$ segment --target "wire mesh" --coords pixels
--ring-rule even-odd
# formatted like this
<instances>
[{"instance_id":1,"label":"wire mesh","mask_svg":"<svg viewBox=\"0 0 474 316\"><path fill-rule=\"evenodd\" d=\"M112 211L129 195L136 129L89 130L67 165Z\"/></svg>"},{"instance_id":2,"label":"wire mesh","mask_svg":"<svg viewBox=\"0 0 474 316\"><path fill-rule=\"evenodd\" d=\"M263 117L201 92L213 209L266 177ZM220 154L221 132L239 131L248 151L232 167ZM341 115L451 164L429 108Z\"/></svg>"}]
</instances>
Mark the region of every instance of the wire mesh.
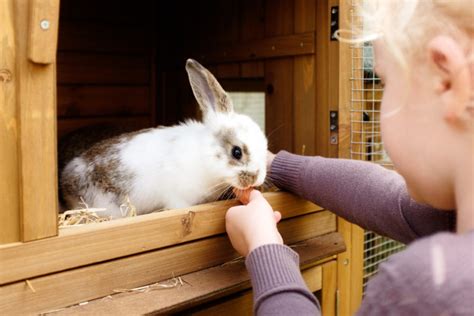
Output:
<instances>
[{"instance_id":1,"label":"wire mesh","mask_svg":"<svg viewBox=\"0 0 474 316\"><path fill-rule=\"evenodd\" d=\"M374 72L374 55L371 43L364 44L352 44L351 50L351 158L361 160L374 162L388 168L392 167L391 162L384 149L380 129L380 110L383 92L383 86L381 81ZM365 293L368 280L377 273L379 264L386 260L390 255L403 249L405 245L370 231L364 231L363 294ZM353 30L363 28L363 19L359 12L359 8L364 5L364 0L352 0L351 23Z\"/></svg>"}]
</instances>

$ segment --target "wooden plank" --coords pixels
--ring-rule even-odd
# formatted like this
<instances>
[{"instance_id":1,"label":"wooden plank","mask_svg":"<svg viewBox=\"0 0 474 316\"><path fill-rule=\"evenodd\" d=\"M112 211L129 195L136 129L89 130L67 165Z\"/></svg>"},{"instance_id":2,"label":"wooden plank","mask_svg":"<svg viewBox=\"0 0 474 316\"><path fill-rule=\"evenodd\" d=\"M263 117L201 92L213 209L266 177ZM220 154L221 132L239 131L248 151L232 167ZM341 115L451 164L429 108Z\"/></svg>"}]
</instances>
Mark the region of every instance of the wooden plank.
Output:
<instances>
[{"instance_id":1,"label":"wooden plank","mask_svg":"<svg viewBox=\"0 0 474 316\"><path fill-rule=\"evenodd\" d=\"M173 245L226 232L224 222L225 214L228 208L238 203L234 201L223 201L182 209L144 215L133 218L118 219L113 221L76 227L62 230L59 236L45 240L23 244L15 244L0 246L0 261L2 265L0 272L0 284L7 283L40 275L133 254ZM264 193L270 204L287 218L320 210L320 207L288 193ZM189 218L194 213L191 227L183 226L183 220ZM330 213L326 211L318 215L321 220L331 218Z\"/></svg>"},{"instance_id":2,"label":"wooden plank","mask_svg":"<svg viewBox=\"0 0 474 316\"><path fill-rule=\"evenodd\" d=\"M56 127L56 68L54 63L49 65L40 65L29 62L27 54L28 24L29 1L14 1L16 41L17 46L16 77L17 108L19 119L20 143L19 152L20 174L21 213L20 217L21 227L21 241L29 241L57 235L57 194Z\"/></svg>"},{"instance_id":3,"label":"wooden plank","mask_svg":"<svg viewBox=\"0 0 474 316\"><path fill-rule=\"evenodd\" d=\"M364 249L364 229L352 223L352 236L351 255L352 259L351 274L351 294L350 309L351 313L355 314L360 307L363 295L363 283Z\"/></svg>"},{"instance_id":4,"label":"wooden plank","mask_svg":"<svg viewBox=\"0 0 474 316\"><path fill-rule=\"evenodd\" d=\"M120 2L113 0L103 0L99 1L93 0L83 0L79 1L61 1L61 20L74 21L79 21L85 23L95 22L106 23L111 25L128 26L135 26L138 24L145 24L149 21L148 17L151 12L151 1L142 1L133 5L127 2Z\"/></svg>"},{"instance_id":5,"label":"wooden plank","mask_svg":"<svg viewBox=\"0 0 474 316\"><path fill-rule=\"evenodd\" d=\"M227 63L223 64L218 64L217 67L216 71L214 74L218 79L237 78L241 77L240 76L240 64L238 63Z\"/></svg>"},{"instance_id":6,"label":"wooden plank","mask_svg":"<svg viewBox=\"0 0 474 316\"><path fill-rule=\"evenodd\" d=\"M315 155L316 151L316 135L315 131L318 124L316 116L316 78L314 60L314 56L301 56L294 59L294 82L293 86L294 94L293 98L294 108L294 121L293 125L294 131L294 151L299 154L306 155Z\"/></svg>"},{"instance_id":7,"label":"wooden plank","mask_svg":"<svg viewBox=\"0 0 474 316\"><path fill-rule=\"evenodd\" d=\"M105 117L88 118L66 119L59 119L58 124L58 137L60 138L68 133L78 129L86 126L101 125L103 124L126 128L128 130L137 130L143 128L151 127L150 124L150 115L143 115L145 116L125 117L113 117L109 116Z\"/></svg>"},{"instance_id":8,"label":"wooden plank","mask_svg":"<svg viewBox=\"0 0 474 316\"><path fill-rule=\"evenodd\" d=\"M150 83L151 67L150 57L146 55L130 55L104 54L90 53L68 52L60 52L58 55L58 84L117 84L146 85Z\"/></svg>"},{"instance_id":9,"label":"wooden plank","mask_svg":"<svg viewBox=\"0 0 474 316\"><path fill-rule=\"evenodd\" d=\"M221 302L211 302L210 307L198 308L198 311L186 311L187 314L192 315L222 315L231 316L252 315L253 311L253 293L250 289L229 297L225 297ZM315 292L321 289L322 277L322 269L319 265L318 267L313 267L302 271L302 276L311 292Z\"/></svg>"},{"instance_id":10,"label":"wooden plank","mask_svg":"<svg viewBox=\"0 0 474 316\"><path fill-rule=\"evenodd\" d=\"M259 40L251 40L236 44L224 45L220 45L203 52L195 54L197 59L209 64L215 63L247 61L290 56L310 54L315 53L315 36L313 32L308 32L299 34L279 36L269 37Z\"/></svg>"},{"instance_id":11,"label":"wooden plank","mask_svg":"<svg viewBox=\"0 0 474 316\"><path fill-rule=\"evenodd\" d=\"M177 276L222 264L236 258L238 254L234 251L226 237L220 236L150 252L75 269L48 275L28 280L28 284L33 288L35 293L23 281L10 284L0 287L0 310L7 315L13 312L21 314L43 312L47 310L63 307L83 301L105 296L113 293L115 289L133 288L167 279L173 276ZM305 246L295 247L296 251L306 248L307 253L313 253L313 261L320 259L321 253L311 249L311 241L306 241ZM282 236L288 240L300 240L305 237L300 235L300 230L292 230ZM281 222L282 227L298 218ZM338 252L343 249L338 242ZM317 237L317 231L312 237ZM324 255L330 256L335 252ZM309 263L302 260L302 264ZM314 227L318 221L313 222ZM321 243L321 239L315 243Z\"/></svg>"},{"instance_id":12,"label":"wooden plank","mask_svg":"<svg viewBox=\"0 0 474 316\"><path fill-rule=\"evenodd\" d=\"M0 42L0 146L0 180L0 191L2 195L2 210L0 213L0 244L5 243L12 242L20 240L20 207L18 163L18 134L19 132L16 106L17 102L15 93L16 89L16 73L15 75L16 56L14 22L14 10L13 6L14 0L0 1L0 28L2 31L2 39Z\"/></svg>"},{"instance_id":13,"label":"wooden plank","mask_svg":"<svg viewBox=\"0 0 474 316\"><path fill-rule=\"evenodd\" d=\"M150 86L92 86L60 85L58 88L58 106L57 110L59 118L68 117L108 116L118 116L141 115L150 113Z\"/></svg>"},{"instance_id":14,"label":"wooden plank","mask_svg":"<svg viewBox=\"0 0 474 316\"><path fill-rule=\"evenodd\" d=\"M241 63L241 78L263 78L264 76L264 63L263 61L260 61L256 62L247 62Z\"/></svg>"},{"instance_id":15,"label":"wooden plank","mask_svg":"<svg viewBox=\"0 0 474 316\"><path fill-rule=\"evenodd\" d=\"M322 315L328 316L337 315L342 315L344 314L339 314L336 297L337 295L337 263L334 261L332 261L327 263L322 266L322 301L321 303Z\"/></svg>"},{"instance_id":16,"label":"wooden plank","mask_svg":"<svg viewBox=\"0 0 474 316\"><path fill-rule=\"evenodd\" d=\"M316 77L317 86L316 95L316 116L318 119L318 123L315 130L316 147L316 155L329 156L329 89L329 70L328 66L329 54L329 17L328 0L324 0L322 1L316 1L316 41L317 53L315 57Z\"/></svg>"},{"instance_id":17,"label":"wooden plank","mask_svg":"<svg viewBox=\"0 0 474 316\"><path fill-rule=\"evenodd\" d=\"M316 92L315 55L308 55L306 56L298 56L294 58L294 116L294 151L299 154L308 155L314 155L316 151L315 129L317 122L315 113L316 109ZM315 27L315 15L316 13L314 0L298 0L294 2L295 8L295 15L294 20L296 33L314 31Z\"/></svg>"},{"instance_id":18,"label":"wooden plank","mask_svg":"<svg viewBox=\"0 0 474 316\"><path fill-rule=\"evenodd\" d=\"M294 113L293 106L293 62L292 58L285 58L287 59L269 60L265 62L265 84L267 88L266 99L265 125L267 137L269 138L269 151L276 152L283 149L289 151L293 151L293 117Z\"/></svg>"},{"instance_id":19,"label":"wooden plank","mask_svg":"<svg viewBox=\"0 0 474 316\"><path fill-rule=\"evenodd\" d=\"M65 315L103 314L107 311L111 314L152 314L161 314L182 311L187 309L186 314L194 312L188 309L209 302L210 308L197 308L196 312L200 313L221 310L222 304L218 304L220 298L249 289L251 285L244 263L243 258L210 268L181 276L184 285L164 291L159 290L136 294L127 293L114 295L109 299L100 299L92 301L85 305L68 308L54 314ZM316 262L321 258L326 258L344 249L341 237L337 232L307 240L305 247L294 247L300 256L301 266ZM310 290L315 291L320 290L322 285L322 266L312 266L305 269L302 273ZM249 293L248 290L242 293ZM250 301L250 308L253 302Z\"/></svg>"},{"instance_id":20,"label":"wooden plank","mask_svg":"<svg viewBox=\"0 0 474 316\"><path fill-rule=\"evenodd\" d=\"M282 35L293 34L294 28L294 5L293 0L274 0L270 1L265 1L265 37L269 37L278 35Z\"/></svg>"},{"instance_id":21,"label":"wooden plank","mask_svg":"<svg viewBox=\"0 0 474 316\"><path fill-rule=\"evenodd\" d=\"M90 53L94 52L109 53L121 53L144 54L151 49L151 44L150 37L151 33L149 28L144 25L112 25L99 22L69 21L61 21L59 32L58 50L62 52L66 51L85 52Z\"/></svg>"},{"instance_id":22,"label":"wooden plank","mask_svg":"<svg viewBox=\"0 0 474 316\"><path fill-rule=\"evenodd\" d=\"M294 27L295 33L300 33L305 32L312 31L316 30L316 0L295 0L294 3L295 8L294 9L294 15L295 13L294 22L295 26Z\"/></svg>"},{"instance_id":23,"label":"wooden plank","mask_svg":"<svg viewBox=\"0 0 474 316\"><path fill-rule=\"evenodd\" d=\"M339 104L339 48L340 44L339 41L330 41L330 32L329 23L328 24L327 33L325 37L328 42L328 58L327 63L329 80L328 83L328 111L337 111ZM328 144L328 157L334 158L338 157L338 144L334 143L330 141L331 136L339 137L339 132L330 132L328 138L325 140ZM329 22L330 20L330 14L331 8L339 6L339 0L329 0L328 17ZM326 121L329 127L329 112L326 115Z\"/></svg>"},{"instance_id":24,"label":"wooden plank","mask_svg":"<svg viewBox=\"0 0 474 316\"><path fill-rule=\"evenodd\" d=\"M58 37L59 11L59 0L30 0L29 15L28 59L34 63L45 64L51 64L55 62L56 56Z\"/></svg>"}]
</instances>

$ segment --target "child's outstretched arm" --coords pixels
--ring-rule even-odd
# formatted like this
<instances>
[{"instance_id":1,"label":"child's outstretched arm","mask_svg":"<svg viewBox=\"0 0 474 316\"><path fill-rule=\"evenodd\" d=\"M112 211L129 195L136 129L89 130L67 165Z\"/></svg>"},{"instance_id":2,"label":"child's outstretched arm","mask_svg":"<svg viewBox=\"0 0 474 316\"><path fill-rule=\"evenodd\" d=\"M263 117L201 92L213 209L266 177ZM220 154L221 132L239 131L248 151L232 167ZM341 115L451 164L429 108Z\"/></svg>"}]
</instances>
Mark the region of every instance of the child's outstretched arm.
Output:
<instances>
[{"instance_id":1,"label":"child's outstretched arm","mask_svg":"<svg viewBox=\"0 0 474 316\"><path fill-rule=\"evenodd\" d=\"M338 215L365 228L400 241L407 243L419 237L431 234L437 231L448 230L453 230L455 221L454 212L440 211L425 205L421 205L410 198L403 178L397 173L372 163L350 160L300 156L281 151L272 159L269 174L270 180L280 188L293 192L317 204L334 212Z\"/></svg>"}]
</instances>

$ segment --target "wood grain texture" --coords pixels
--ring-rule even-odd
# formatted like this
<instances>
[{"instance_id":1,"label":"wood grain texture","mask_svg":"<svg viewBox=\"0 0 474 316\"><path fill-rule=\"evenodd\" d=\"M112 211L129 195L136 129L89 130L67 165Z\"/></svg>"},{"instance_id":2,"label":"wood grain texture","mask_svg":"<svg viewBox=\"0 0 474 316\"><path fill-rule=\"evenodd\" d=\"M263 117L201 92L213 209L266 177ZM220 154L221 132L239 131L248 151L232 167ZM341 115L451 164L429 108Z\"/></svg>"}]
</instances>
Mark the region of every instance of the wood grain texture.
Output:
<instances>
[{"instance_id":1,"label":"wood grain texture","mask_svg":"<svg viewBox=\"0 0 474 316\"><path fill-rule=\"evenodd\" d=\"M34 63L43 64L53 64L56 60L56 55L58 39L59 17L59 6L60 0L30 0L28 31L29 36L28 41L28 59Z\"/></svg>"},{"instance_id":2,"label":"wood grain texture","mask_svg":"<svg viewBox=\"0 0 474 316\"><path fill-rule=\"evenodd\" d=\"M126 128L128 130L138 130L144 128L152 127L150 124L148 115L143 115L139 116L122 117L114 116L96 117L84 118L58 119L58 137L60 138L66 134L80 128L88 126L101 125L109 125Z\"/></svg>"},{"instance_id":3,"label":"wood grain texture","mask_svg":"<svg viewBox=\"0 0 474 316\"><path fill-rule=\"evenodd\" d=\"M227 307L234 306L232 310L227 309L228 314L239 311L251 310L253 301L241 298L249 293L250 279L242 259L188 274L182 275L183 285L169 290L159 290L136 294L127 293L114 295L111 299L100 299L92 301L87 305L70 307L53 315L69 315L102 314L108 311L113 314L121 311L127 314L160 314L185 311L186 314L215 314ZM302 265L310 263L316 264L320 258L327 258L344 249L341 237L337 233L333 233L307 240L304 247L294 247L295 251L299 253ZM321 275L324 265L314 265L303 269L302 275L311 291L321 290L323 280ZM238 307L236 301L245 304L245 309ZM233 292L238 294L229 297ZM226 300L218 300L224 296ZM190 308L201 305L195 309ZM207 307L203 304L208 302Z\"/></svg>"},{"instance_id":4,"label":"wood grain texture","mask_svg":"<svg viewBox=\"0 0 474 316\"><path fill-rule=\"evenodd\" d=\"M312 54L315 50L315 38L314 33L310 32L305 33L277 36L267 36L263 39L257 40L251 40L239 43L235 43L219 45L207 50L198 52L193 54L199 60L211 64L229 62L237 62L290 56Z\"/></svg>"},{"instance_id":5,"label":"wood grain texture","mask_svg":"<svg viewBox=\"0 0 474 316\"><path fill-rule=\"evenodd\" d=\"M16 55L14 21L14 0L0 1L0 28L2 31L2 41L0 41L0 155L0 190L2 197L2 210L0 213L0 244L4 243L20 241L20 205L18 163L18 142L19 130L17 112L16 84Z\"/></svg>"},{"instance_id":6,"label":"wood grain texture","mask_svg":"<svg viewBox=\"0 0 474 316\"><path fill-rule=\"evenodd\" d=\"M59 118L68 117L109 116L123 116L144 115L150 112L149 96L150 86L76 86L58 86L58 106L57 113Z\"/></svg>"},{"instance_id":7,"label":"wood grain texture","mask_svg":"<svg viewBox=\"0 0 474 316\"><path fill-rule=\"evenodd\" d=\"M114 289L132 288L152 283L222 264L235 258L239 255L234 251L226 237L222 236L200 240L193 242L114 260L35 278L29 280L30 285L34 288L35 293L23 282L14 283L0 287L0 310L7 314L14 311L21 314L41 312L112 294ZM313 249L306 252L313 254L312 258L315 262L322 257L331 256L344 248L338 241L336 247L332 238L333 252L324 254ZM299 241L305 238L297 228L282 234L286 240ZM306 241L303 247L295 247L296 252L304 248L311 249L311 241ZM299 219L294 218L281 222L282 227ZM301 260L302 264L308 264L311 260ZM311 238L319 236L316 230Z\"/></svg>"},{"instance_id":8,"label":"wood grain texture","mask_svg":"<svg viewBox=\"0 0 474 316\"><path fill-rule=\"evenodd\" d=\"M339 313L336 299L337 293L337 264L334 260L323 265L322 270L322 301L321 303L322 315L326 315L330 316L337 315L344 315Z\"/></svg>"},{"instance_id":9,"label":"wood grain texture","mask_svg":"<svg viewBox=\"0 0 474 316\"><path fill-rule=\"evenodd\" d=\"M57 235L57 198L56 125L56 67L54 63L46 65L35 64L28 60L27 48L28 38L28 16L30 2L24 0L14 1L16 41L17 45L16 80L17 107L19 118L19 128L20 146L19 150L21 207L21 241L29 241Z\"/></svg>"},{"instance_id":10,"label":"wood grain texture","mask_svg":"<svg viewBox=\"0 0 474 316\"><path fill-rule=\"evenodd\" d=\"M237 203L234 201L228 202L218 202L182 209L144 215L133 218L118 219L113 221L94 224L62 230L58 237L24 244L17 244L0 246L0 261L2 265L0 272L0 284L7 283L53 272L160 248L214 235L225 232L224 221L226 210ZM322 210L318 206L287 193L266 193L265 195L272 206L281 212L285 218ZM335 229L335 217L328 211L314 214L325 224L320 227L311 228L305 223L301 223L302 234L310 234L310 229L323 233L328 233L327 229ZM182 221L189 217L192 212L193 219L189 233L185 233Z\"/></svg>"},{"instance_id":11,"label":"wood grain texture","mask_svg":"<svg viewBox=\"0 0 474 316\"><path fill-rule=\"evenodd\" d=\"M142 85L150 84L150 63L149 58L139 55L95 54L97 53L71 52L60 52L57 57L58 69L58 84L119 84Z\"/></svg>"}]
</instances>

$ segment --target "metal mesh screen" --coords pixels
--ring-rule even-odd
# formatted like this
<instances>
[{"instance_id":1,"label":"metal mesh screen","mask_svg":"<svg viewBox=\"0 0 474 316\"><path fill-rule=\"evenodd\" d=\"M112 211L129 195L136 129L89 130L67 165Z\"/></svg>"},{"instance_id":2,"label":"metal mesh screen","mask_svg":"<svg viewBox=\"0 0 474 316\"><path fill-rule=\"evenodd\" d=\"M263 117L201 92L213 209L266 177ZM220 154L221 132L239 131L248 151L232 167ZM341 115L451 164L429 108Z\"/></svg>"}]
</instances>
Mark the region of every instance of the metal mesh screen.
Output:
<instances>
[{"instance_id":1,"label":"metal mesh screen","mask_svg":"<svg viewBox=\"0 0 474 316\"><path fill-rule=\"evenodd\" d=\"M383 147L380 129L380 108L384 86L374 72L374 60L373 47L369 42L365 44L352 44L351 49L352 62L351 81L351 159L370 161L391 169L392 165ZM363 290L365 292L367 282L373 275L377 273L379 264L387 259L390 255L403 249L404 245L366 230L364 237ZM351 23L353 28L362 28L364 21L358 13L359 7L364 5L364 0L352 0Z\"/></svg>"}]
</instances>

